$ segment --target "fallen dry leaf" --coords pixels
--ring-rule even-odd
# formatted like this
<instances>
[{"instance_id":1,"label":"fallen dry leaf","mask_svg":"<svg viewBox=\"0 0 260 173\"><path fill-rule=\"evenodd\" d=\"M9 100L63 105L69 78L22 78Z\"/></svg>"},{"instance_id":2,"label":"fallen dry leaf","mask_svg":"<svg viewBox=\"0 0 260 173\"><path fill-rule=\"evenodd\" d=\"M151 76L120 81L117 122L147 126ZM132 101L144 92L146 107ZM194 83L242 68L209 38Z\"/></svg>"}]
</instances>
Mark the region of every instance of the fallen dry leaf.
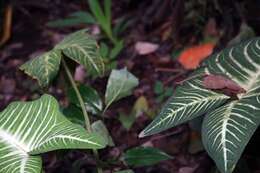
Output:
<instances>
[{"instance_id":1,"label":"fallen dry leaf","mask_svg":"<svg viewBox=\"0 0 260 173\"><path fill-rule=\"evenodd\" d=\"M197 165L194 167L183 167L179 169L178 173L194 173L196 171L197 167Z\"/></svg>"},{"instance_id":2,"label":"fallen dry leaf","mask_svg":"<svg viewBox=\"0 0 260 173\"><path fill-rule=\"evenodd\" d=\"M195 69L199 66L200 62L209 56L213 51L215 44L211 43L206 43L204 44L203 44L191 47L183 51L179 57L178 61L184 66L184 68L189 70L191 69Z\"/></svg>"},{"instance_id":3,"label":"fallen dry leaf","mask_svg":"<svg viewBox=\"0 0 260 173\"><path fill-rule=\"evenodd\" d=\"M86 72L84 66L80 65L78 66L77 66L75 70L74 77L75 80L80 82L83 83L86 76Z\"/></svg>"},{"instance_id":4,"label":"fallen dry leaf","mask_svg":"<svg viewBox=\"0 0 260 173\"><path fill-rule=\"evenodd\" d=\"M226 88L231 90L233 91L237 91L235 92L240 93L246 91L238 85L238 84L231 80L223 76L219 75L206 75L208 76L204 77L203 82L204 87L210 89L222 89Z\"/></svg>"},{"instance_id":5,"label":"fallen dry leaf","mask_svg":"<svg viewBox=\"0 0 260 173\"><path fill-rule=\"evenodd\" d=\"M159 47L159 45L157 44L152 43L148 42L144 42L140 41L141 42L137 42L135 45L135 48L136 52L140 55L145 55L150 54L156 51Z\"/></svg>"}]
</instances>

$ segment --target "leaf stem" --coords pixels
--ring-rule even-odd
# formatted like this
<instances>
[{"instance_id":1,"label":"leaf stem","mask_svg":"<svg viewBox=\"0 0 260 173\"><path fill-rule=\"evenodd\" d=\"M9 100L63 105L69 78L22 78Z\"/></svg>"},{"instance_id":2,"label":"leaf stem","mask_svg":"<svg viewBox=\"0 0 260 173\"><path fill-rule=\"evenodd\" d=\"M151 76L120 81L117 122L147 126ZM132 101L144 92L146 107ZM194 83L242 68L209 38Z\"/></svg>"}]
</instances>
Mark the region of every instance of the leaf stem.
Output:
<instances>
[{"instance_id":1,"label":"leaf stem","mask_svg":"<svg viewBox=\"0 0 260 173\"><path fill-rule=\"evenodd\" d=\"M88 132L91 133L92 131L89 117L84 103L83 99L77 86L67 65L65 60L63 58L62 61L61 59L62 63L62 64L68 77L71 84L75 92L80 104L84 117L85 121L85 125ZM103 172L102 168L98 166L99 159L99 155L97 150L93 149L93 152L97 162L97 172L99 173L103 173Z\"/></svg>"},{"instance_id":2,"label":"leaf stem","mask_svg":"<svg viewBox=\"0 0 260 173\"><path fill-rule=\"evenodd\" d=\"M75 82L69 69L64 59L62 59L62 64L64 67L66 73L73 88L79 101L84 117L85 121L85 125L88 132L91 133L91 127L89 117L87 112L86 109L84 102Z\"/></svg>"}]
</instances>

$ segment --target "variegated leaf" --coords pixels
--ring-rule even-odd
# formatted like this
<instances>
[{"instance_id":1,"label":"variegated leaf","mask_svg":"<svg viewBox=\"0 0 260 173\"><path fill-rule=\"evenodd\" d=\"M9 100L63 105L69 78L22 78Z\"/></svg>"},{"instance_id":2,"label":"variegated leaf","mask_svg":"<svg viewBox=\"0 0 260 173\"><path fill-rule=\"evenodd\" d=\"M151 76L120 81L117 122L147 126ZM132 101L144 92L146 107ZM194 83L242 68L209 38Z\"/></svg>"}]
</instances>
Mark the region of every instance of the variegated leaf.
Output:
<instances>
[{"instance_id":1,"label":"variegated leaf","mask_svg":"<svg viewBox=\"0 0 260 173\"><path fill-rule=\"evenodd\" d=\"M163 108L160 113L151 124L150 124L141 132L140 137L142 137L154 134L185 122L201 115L214 109L224 103L230 97L203 88L201 77L190 81L185 82L183 86L179 86Z\"/></svg>"},{"instance_id":2,"label":"variegated leaf","mask_svg":"<svg viewBox=\"0 0 260 173\"><path fill-rule=\"evenodd\" d=\"M255 38L237 45L227 48L216 54L215 54L205 61L203 65L203 69L206 74L218 74L223 75L237 83L240 86L247 92L247 95L252 89L256 89L255 86L259 81L260 73L260 38Z\"/></svg>"},{"instance_id":3,"label":"variegated leaf","mask_svg":"<svg viewBox=\"0 0 260 173\"><path fill-rule=\"evenodd\" d=\"M47 52L40 56L36 58L32 59L21 66L20 69L24 71L25 73L34 78L37 79L38 82L40 86L44 87L48 86L50 82L54 79L57 74L58 73L61 59L61 51L59 50L52 50L54 51Z\"/></svg>"},{"instance_id":4,"label":"variegated leaf","mask_svg":"<svg viewBox=\"0 0 260 173\"><path fill-rule=\"evenodd\" d=\"M103 138L95 134L88 134L81 126L73 124L64 117L59 110L58 102L50 95L44 95L38 100L30 102L15 102L9 105L4 111L0 113L0 172L7 173L41 173L41 158L35 154L38 154L59 149L79 148L80 149L95 149L104 148L105 142Z\"/></svg>"},{"instance_id":5,"label":"variegated leaf","mask_svg":"<svg viewBox=\"0 0 260 173\"><path fill-rule=\"evenodd\" d=\"M64 38L63 42L62 40L58 45L56 45L54 49L59 49L68 57L73 60L82 65L87 69L90 74L93 74L101 76L104 74L105 69L103 60L99 53L98 48L98 46L94 38L87 34L87 30L84 29L71 34Z\"/></svg>"},{"instance_id":6,"label":"variegated leaf","mask_svg":"<svg viewBox=\"0 0 260 173\"><path fill-rule=\"evenodd\" d=\"M260 91L260 38L256 38L242 43L226 49L215 55L205 62L203 69L207 74L221 74L231 79L241 86L246 92L238 95L239 100L232 102L229 104L216 110L208 115L203 124L203 135L204 143L208 152L215 161L220 170L224 173L231 173L233 170L252 134L259 125L260 117L259 115L260 111L260 97L259 99Z\"/></svg>"},{"instance_id":7,"label":"variegated leaf","mask_svg":"<svg viewBox=\"0 0 260 173\"><path fill-rule=\"evenodd\" d=\"M231 173L234 169L246 145L256 129L260 123L260 95L256 96L248 97L237 101L232 102L215 110L207 115L203 122L203 127L202 131L203 141L205 147L209 154L214 160L221 172L226 173Z\"/></svg>"}]
</instances>

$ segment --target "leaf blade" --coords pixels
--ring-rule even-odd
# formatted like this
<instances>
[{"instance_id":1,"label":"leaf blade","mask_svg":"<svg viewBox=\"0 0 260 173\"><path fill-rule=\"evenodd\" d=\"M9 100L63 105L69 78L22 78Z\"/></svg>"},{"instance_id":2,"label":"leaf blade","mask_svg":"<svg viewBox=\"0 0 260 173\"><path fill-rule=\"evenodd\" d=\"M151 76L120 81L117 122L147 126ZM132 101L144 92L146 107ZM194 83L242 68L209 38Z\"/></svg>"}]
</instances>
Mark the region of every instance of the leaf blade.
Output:
<instances>
[{"instance_id":1,"label":"leaf blade","mask_svg":"<svg viewBox=\"0 0 260 173\"><path fill-rule=\"evenodd\" d=\"M54 79L58 72L61 59L61 52L58 50L54 50L44 53L44 54L29 61L24 64L20 67L20 69L30 76L36 79L41 87L45 87L49 85L52 80Z\"/></svg>"},{"instance_id":2,"label":"leaf blade","mask_svg":"<svg viewBox=\"0 0 260 173\"><path fill-rule=\"evenodd\" d=\"M112 70L108 82L105 95L105 103L107 107L111 105L113 102L118 100L122 98L131 94L131 90L138 85L139 81L138 80L134 75L129 72L128 72L126 68L119 70Z\"/></svg>"},{"instance_id":3,"label":"leaf blade","mask_svg":"<svg viewBox=\"0 0 260 173\"><path fill-rule=\"evenodd\" d=\"M87 30L83 28L83 30L78 31L69 35L62 40L58 45L56 45L54 49L62 50L63 53L69 58L84 66L90 74L101 76L103 75L105 70L104 63L102 58L99 54L99 52L97 44L94 38L87 34Z\"/></svg>"},{"instance_id":4,"label":"leaf blade","mask_svg":"<svg viewBox=\"0 0 260 173\"><path fill-rule=\"evenodd\" d=\"M245 98L238 101L234 101L226 105L219 108L212 112L207 115L203 122L202 137L204 145L209 154L213 159L217 165L220 170L224 173L232 173L246 145L249 141L254 132L260 124L260 117L256 115L260 113L259 96L256 97Z\"/></svg>"},{"instance_id":5,"label":"leaf blade","mask_svg":"<svg viewBox=\"0 0 260 173\"><path fill-rule=\"evenodd\" d=\"M127 151L124 156L124 160L126 161L128 165L137 167L140 166L147 166L152 165L164 160L172 159L172 157L167 154L156 148L148 147L138 147L127 150Z\"/></svg>"},{"instance_id":6,"label":"leaf blade","mask_svg":"<svg viewBox=\"0 0 260 173\"><path fill-rule=\"evenodd\" d=\"M87 149L93 148L97 149L105 147L104 139L95 134L89 134L80 126L74 124L69 121L61 114L57 101L51 95L43 95L40 99L29 102L12 102L4 111L0 112L0 146L3 146L0 151L0 160L4 158L6 165L3 167L7 167L11 172L17 168L25 169L25 165L29 169L34 166L35 170L39 172L41 165L40 159L33 155L55 150L72 148ZM16 163L13 163L12 159L16 159ZM28 164L24 162L28 159ZM36 165L31 165L33 162Z\"/></svg>"},{"instance_id":7,"label":"leaf blade","mask_svg":"<svg viewBox=\"0 0 260 173\"><path fill-rule=\"evenodd\" d=\"M176 126L201 115L219 106L225 102L229 97L222 94L219 94L209 90L203 88L202 84L202 80L197 78L193 80L185 82L184 85L177 88L174 94L168 101L159 114L140 134L139 137L142 137L158 133L169 128Z\"/></svg>"}]
</instances>

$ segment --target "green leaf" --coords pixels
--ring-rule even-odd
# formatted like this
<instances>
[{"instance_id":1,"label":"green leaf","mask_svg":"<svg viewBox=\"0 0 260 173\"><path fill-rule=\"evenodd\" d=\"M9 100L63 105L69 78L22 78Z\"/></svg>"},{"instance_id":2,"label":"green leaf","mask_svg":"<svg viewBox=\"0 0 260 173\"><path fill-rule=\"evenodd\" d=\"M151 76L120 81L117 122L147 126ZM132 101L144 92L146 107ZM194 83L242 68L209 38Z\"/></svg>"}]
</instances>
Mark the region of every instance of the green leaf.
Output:
<instances>
[{"instance_id":1,"label":"green leaf","mask_svg":"<svg viewBox=\"0 0 260 173\"><path fill-rule=\"evenodd\" d=\"M204 64L203 70L208 74L221 74L236 82L239 86L243 88L246 92L238 94L238 100L230 103L210 113L203 122L203 138L204 144L207 150L216 163L219 169L224 173L231 173L235 167L237 162L250 138L259 125L260 117L258 116L260 108L259 104L260 86L260 41L258 37L226 49L217 54L214 55L207 60Z\"/></svg>"},{"instance_id":2,"label":"green leaf","mask_svg":"<svg viewBox=\"0 0 260 173\"><path fill-rule=\"evenodd\" d=\"M112 21L111 12L111 8L112 4L111 6L111 0L104 0L104 13L107 20L108 21Z\"/></svg>"},{"instance_id":3,"label":"green leaf","mask_svg":"<svg viewBox=\"0 0 260 173\"><path fill-rule=\"evenodd\" d=\"M88 0L88 4L92 13L95 17L101 26L105 28L108 26L106 26L107 24L107 19L105 15L102 10L101 6L99 2L99 0Z\"/></svg>"},{"instance_id":4,"label":"green leaf","mask_svg":"<svg viewBox=\"0 0 260 173\"><path fill-rule=\"evenodd\" d=\"M218 53L213 55L204 62L202 68L205 74L217 74L222 75L237 83L241 87L246 91L245 95L259 93L258 87L255 87L258 85L258 81L260 77L260 39L256 38L250 40L226 49Z\"/></svg>"},{"instance_id":5,"label":"green leaf","mask_svg":"<svg viewBox=\"0 0 260 173\"><path fill-rule=\"evenodd\" d=\"M134 123L136 119L136 118L133 114L127 115L126 115L122 113L120 113L119 118L119 120L125 129L128 130L131 128Z\"/></svg>"},{"instance_id":6,"label":"green leaf","mask_svg":"<svg viewBox=\"0 0 260 173\"><path fill-rule=\"evenodd\" d=\"M143 113L147 113L149 108L147 99L143 96L140 96L136 101L132 110L132 113L130 113L134 115L134 117L138 117Z\"/></svg>"},{"instance_id":7,"label":"green leaf","mask_svg":"<svg viewBox=\"0 0 260 173\"><path fill-rule=\"evenodd\" d=\"M125 113L120 113L119 119L122 125L128 130L131 128L135 121L137 117L138 117L143 113L147 113L148 115L148 104L147 99L143 96L142 96L138 98L135 103L130 114L128 115L123 114Z\"/></svg>"},{"instance_id":8,"label":"green leaf","mask_svg":"<svg viewBox=\"0 0 260 173\"><path fill-rule=\"evenodd\" d=\"M139 136L142 137L158 133L162 131L183 123L201 115L212 110L226 102L229 97L206 89L204 89L201 78L197 78L190 81L185 82L182 86L177 87L177 88L173 95L168 101L161 111L159 115L155 119L155 120L144 129Z\"/></svg>"},{"instance_id":9,"label":"green leaf","mask_svg":"<svg viewBox=\"0 0 260 173\"><path fill-rule=\"evenodd\" d=\"M66 55L69 58L73 60L82 65L88 70L89 74L92 74L102 76L104 73L104 63L102 58L99 54L99 52L97 44L94 38L87 34L87 30L83 29L83 30L78 31L69 35L62 40L58 45L56 45L54 49L62 50L62 53Z\"/></svg>"},{"instance_id":10,"label":"green leaf","mask_svg":"<svg viewBox=\"0 0 260 173\"><path fill-rule=\"evenodd\" d=\"M159 163L160 162L165 160L172 159L172 157L167 154L156 148L146 147L136 147L138 148L128 149L124 156L124 159L129 166L136 166L134 167L143 166L147 166Z\"/></svg>"},{"instance_id":11,"label":"green leaf","mask_svg":"<svg viewBox=\"0 0 260 173\"><path fill-rule=\"evenodd\" d=\"M99 121L94 122L91 126L94 132L95 132L104 138L106 142L106 145L111 146L111 147L115 145L112 138L109 133L109 132L104 123L101 120L97 120Z\"/></svg>"},{"instance_id":12,"label":"green leaf","mask_svg":"<svg viewBox=\"0 0 260 173\"><path fill-rule=\"evenodd\" d=\"M155 94L159 94L163 93L164 89L163 83L160 81L156 81L155 85L154 86L154 92Z\"/></svg>"},{"instance_id":13,"label":"green leaf","mask_svg":"<svg viewBox=\"0 0 260 173\"><path fill-rule=\"evenodd\" d=\"M104 74L105 69L103 60L99 54L98 46L95 40L86 33L86 30L81 30L67 36L62 42L55 46L55 48L39 57L31 60L22 65L20 68L22 70L27 74L36 79L37 79L40 86L44 87L48 86L58 73L61 59L64 54L71 59L84 66L88 70L89 74L101 76Z\"/></svg>"},{"instance_id":14,"label":"green leaf","mask_svg":"<svg viewBox=\"0 0 260 173\"><path fill-rule=\"evenodd\" d=\"M16 172L41 173L41 158L37 154L60 149L78 148L79 149L96 149L103 148L105 144L103 138L95 134L89 134L81 127L70 122L61 113L57 102L51 95L43 95L40 99L29 102L13 102L3 111L0 114L0 172Z\"/></svg>"},{"instance_id":15,"label":"green leaf","mask_svg":"<svg viewBox=\"0 0 260 173\"><path fill-rule=\"evenodd\" d=\"M114 172L117 173L134 173L134 171L130 169L126 170L125 170Z\"/></svg>"},{"instance_id":16,"label":"green leaf","mask_svg":"<svg viewBox=\"0 0 260 173\"><path fill-rule=\"evenodd\" d=\"M260 123L260 93L258 96L254 96L246 98L242 98L241 100L232 102L215 110L207 115L203 122L203 127L202 131L203 137L203 142L205 147L209 154L214 160L221 172L226 173L232 173L243 151L249 140Z\"/></svg>"},{"instance_id":17,"label":"green leaf","mask_svg":"<svg viewBox=\"0 0 260 173\"><path fill-rule=\"evenodd\" d=\"M58 72L61 59L61 51L57 50L52 51L48 52L47 52L40 56L36 58L32 59L21 66L20 69L30 76L36 79L41 87L45 87L49 85L52 80L54 79Z\"/></svg>"},{"instance_id":18,"label":"green leaf","mask_svg":"<svg viewBox=\"0 0 260 173\"><path fill-rule=\"evenodd\" d=\"M113 59L112 60L116 58L117 58L117 57L124 47L124 42L122 39L121 41L117 41L110 53L109 59Z\"/></svg>"},{"instance_id":19,"label":"green leaf","mask_svg":"<svg viewBox=\"0 0 260 173\"><path fill-rule=\"evenodd\" d=\"M97 114L101 112L103 108L102 100L101 99L99 95L95 89L89 86L83 85L82 84L78 86L78 88L88 111L94 114ZM77 105L79 107L80 107L80 103L79 102L76 94L73 88L70 88L67 93L68 93L68 96L70 103Z\"/></svg>"},{"instance_id":20,"label":"green leaf","mask_svg":"<svg viewBox=\"0 0 260 173\"><path fill-rule=\"evenodd\" d=\"M62 109L62 113L66 116L67 119L76 124L78 124L84 127L85 125L85 121L84 116L81 109L75 105L71 104L67 107Z\"/></svg>"},{"instance_id":21,"label":"green leaf","mask_svg":"<svg viewBox=\"0 0 260 173\"><path fill-rule=\"evenodd\" d=\"M100 45L100 56L101 54L102 58L107 59L110 58L108 56L109 52L109 48L107 44L103 42L101 42Z\"/></svg>"},{"instance_id":22,"label":"green leaf","mask_svg":"<svg viewBox=\"0 0 260 173\"><path fill-rule=\"evenodd\" d=\"M138 85L138 80L134 75L129 72L128 72L126 68L119 70L112 70L108 82L105 95L105 102L107 107L108 107L114 102L124 97L131 95L132 89Z\"/></svg>"},{"instance_id":23,"label":"green leaf","mask_svg":"<svg viewBox=\"0 0 260 173\"><path fill-rule=\"evenodd\" d=\"M62 19L55 20L47 23L47 26L52 27L69 27L78 25L83 24L92 24L96 23L95 19L89 13L82 11L78 11L78 12L71 13L69 17Z\"/></svg>"},{"instance_id":24,"label":"green leaf","mask_svg":"<svg viewBox=\"0 0 260 173\"><path fill-rule=\"evenodd\" d=\"M84 23L89 24L95 24L96 22L96 21L93 16L89 13L84 11L78 11L73 13L69 16L73 17L77 17L76 18L84 20Z\"/></svg>"}]
</instances>

